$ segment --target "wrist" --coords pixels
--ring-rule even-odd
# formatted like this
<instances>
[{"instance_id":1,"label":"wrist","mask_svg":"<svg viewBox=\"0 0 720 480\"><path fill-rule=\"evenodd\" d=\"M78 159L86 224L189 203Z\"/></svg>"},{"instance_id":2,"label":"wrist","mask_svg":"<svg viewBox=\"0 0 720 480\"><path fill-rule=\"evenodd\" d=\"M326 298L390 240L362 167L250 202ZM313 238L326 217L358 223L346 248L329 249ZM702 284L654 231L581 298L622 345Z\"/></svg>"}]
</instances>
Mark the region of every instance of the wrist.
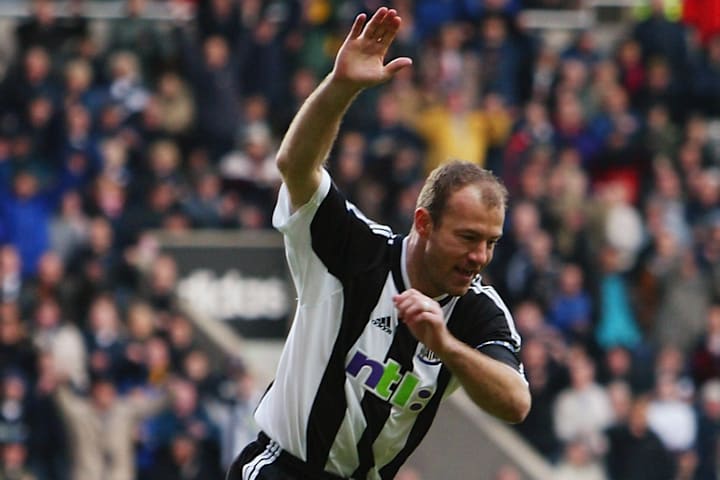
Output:
<instances>
[{"instance_id":1,"label":"wrist","mask_svg":"<svg viewBox=\"0 0 720 480\"><path fill-rule=\"evenodd\" d=\"M349 102L362 91L365 87L361 84L357 82L341 76L340 77L334 69L328 75L325 80L326 87L331 91L334 97L340 100L344 100Z\"/></svg>"},{"instance_id":2,"label":"wrist","mask_svg":"<svg viewBox=\"0 0 720 480\"><path fill-rule=\"evenodd\" d=\"M444 362L448 362L460 352L464 344L457 339L449 330L445 329L437 338L437 340L433 346L429 348Z\"/></svg>"}]
</instances>

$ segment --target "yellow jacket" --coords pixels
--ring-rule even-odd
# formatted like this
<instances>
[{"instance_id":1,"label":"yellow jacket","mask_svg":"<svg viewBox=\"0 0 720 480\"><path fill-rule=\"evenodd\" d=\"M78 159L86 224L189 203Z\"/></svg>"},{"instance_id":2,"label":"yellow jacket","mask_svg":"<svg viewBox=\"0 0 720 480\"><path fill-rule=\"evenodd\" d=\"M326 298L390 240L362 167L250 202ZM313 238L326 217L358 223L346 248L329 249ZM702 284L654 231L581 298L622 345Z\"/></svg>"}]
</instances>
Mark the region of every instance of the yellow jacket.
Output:
<instances>
[{"instance_id":1,"label":"yellow jacket","mask_svg":"<svg viewBox=\"0 0 720 480\"><path fill-rule=\"evenodd\" d=\"M512 124L511 116L505 111L494 112L492 116L481 110L470 110L460 113L453 113L443 106L434 106L422 111L419 115L415 126L427 143L428 153L425 168L427 174L441 164L454 159L470 161L484 167L488 147L497 146L506 140L510 132Z\"/></svg>"}]
</instances>

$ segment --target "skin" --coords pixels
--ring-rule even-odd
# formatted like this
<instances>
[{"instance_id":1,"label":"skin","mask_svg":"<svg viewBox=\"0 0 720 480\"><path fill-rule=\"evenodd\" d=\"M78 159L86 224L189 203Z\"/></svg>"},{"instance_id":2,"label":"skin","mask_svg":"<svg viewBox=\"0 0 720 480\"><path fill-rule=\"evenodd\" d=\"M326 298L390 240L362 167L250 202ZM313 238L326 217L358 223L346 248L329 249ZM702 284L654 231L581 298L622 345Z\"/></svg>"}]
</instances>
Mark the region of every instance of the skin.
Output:
<instances>
[{"instance_id":1,"label":"skin","mask_svg":"<svg viewBox=\"0 0 720 480\"><path fill-rule=\"evenodd\" d=\"M413 228L409 236L407 269L412 287L394 298L400 317L415 337L433 351L453 373L476 404L494 416L509 422L518 422L524 419L530 409L530 396L527 382L514 369L489 357L460 341L448 331L440 305L432 298L444 294L461 295L468 291L473 279L492 259L494 246L501 236L505 212L502 207L487 208L482 199L481 185L469 185L452 193L440 220L435 224L426 209L418 208L414 215ZM368 21L365 14L358 15L336 58L333 70L307 99L292 122L279 148L277 163L295 208L304 205L318 188L322 177L322 166L336 138L342 116L360 91L388 80L399 71L412 65L411 59L402 56L385 64L385 54L403 22L395 10L381 6Z\"/></svg>"},{"instance_id":2,"label":"skin","mask_svg":"<svg viewBox=\"0 0 720 480\"><path fill-rule=\"evenodd\" d=\"M452 194L438 225L434 225L428 211L422 207L416 210L414 220L414 229L410 237L411 262L408 266L413 285L431 297L436 297L446 293L453 295L462 295L466 293L473 280L489 263L493 256L495 246L502 235L504 208L486 208L481 198L481 185L468 185Z\"/></svg>"}]
</instances>

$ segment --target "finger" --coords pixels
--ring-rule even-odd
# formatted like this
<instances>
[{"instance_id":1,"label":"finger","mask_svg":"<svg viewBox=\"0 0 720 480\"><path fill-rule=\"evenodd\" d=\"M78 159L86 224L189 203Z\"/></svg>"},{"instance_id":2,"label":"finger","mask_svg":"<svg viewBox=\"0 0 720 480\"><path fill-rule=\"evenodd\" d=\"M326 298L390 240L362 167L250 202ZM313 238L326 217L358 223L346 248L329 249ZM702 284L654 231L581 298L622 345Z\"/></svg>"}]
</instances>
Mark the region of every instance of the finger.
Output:
<instances>
[{"instance_id":1,"label":"finger","mask_svg":"<svg viewBox=\"0 0 720 480\"><path fill-rule=\"evenodd\" d=\"M394 299L397 310L404 310L417 301L416 299L418 295L413 293L409 291L406 291L402 293L395 296Z\"/></svg>"},{"instance_id":2,"label":"finger","mask_svg":"<svg viewBox=\"0 0 720 480\"><path fill-rule=\"evenodd\" d=\"M364 36L367 38L374 40L378 38L377 33L380 26L388 11L387 7L380 7L371 18L365 27Z\"/></svg>"},{"instance_id":3,"label":"finger","mask_svg":"<svg viewBox=\"0 0 720 480\"><path fill-rule=\"evenodd\" d=\"M389 77L393 76L398 72L403 69L412 65L412 59L405 57L401 57L394 59L388 63L385 67L385 71L388 76Z\"/></svg>"},{"instance_id":4,"label":"finger","mask_svg":"<svg viewBox=\"0 0 720 480\"><path fill-rule=\"evenodd\" d=\"M352 39L357 38L361 35L365 22L367 16L363 13L357 15L354 21L350 31L347 37Z\"/></svg>"},{"instance_id":5,"label":"finger","mask_svg":"<svg viewBox=\"0 0 720 480\"><path fill-rule=\"evenodd\" d=\"M424 297L414 295L401 300L397 305L400 316L411 317L409 318L419 317L424 314L432 312L432 301Z\"/></svg>"},{"instance_id":6,"label":"finger","mask_svg":"<svg viewBox=\"0 0 720 480\"><path fill-rule=\"evenodd\" d=\"M375 31L375 39L380 43L384 45L389 45L394 37L400 25L401 21L397 15L397 11L393 9L390 9L385 16Z\"/></svg>"}]
</instances>

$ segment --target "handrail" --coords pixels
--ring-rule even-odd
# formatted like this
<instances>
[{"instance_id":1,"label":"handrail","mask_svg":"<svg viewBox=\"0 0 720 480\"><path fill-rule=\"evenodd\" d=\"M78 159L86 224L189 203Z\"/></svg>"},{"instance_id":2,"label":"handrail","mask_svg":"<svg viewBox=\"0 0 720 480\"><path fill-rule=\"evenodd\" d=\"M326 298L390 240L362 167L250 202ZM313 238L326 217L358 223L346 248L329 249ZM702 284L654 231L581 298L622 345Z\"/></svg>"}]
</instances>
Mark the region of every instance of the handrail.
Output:
<instances>
[{"instance_id":1,"label":"handrail","mask_svg":"<svg viewBox=\"0 0 720 480\"><path fill-rule=\"evenodd\" d=\"M117 0L109 0L107 1L95 0L83 2L82 7L83 16L91 20L121 19L125 17L124 8L125 2ZM30 16L32 8L32 3L26 0L2 0L0 3L0 18L4 17L9 18L26 18ZM149 20L170 20L174 18L169 4L165 2L148 2L147 6L143 14L143 18ZM72 15L69 7L70 3L66 0L55 3L55 13L57 18L64 18Z\"/></svg>"}]
</instances>

